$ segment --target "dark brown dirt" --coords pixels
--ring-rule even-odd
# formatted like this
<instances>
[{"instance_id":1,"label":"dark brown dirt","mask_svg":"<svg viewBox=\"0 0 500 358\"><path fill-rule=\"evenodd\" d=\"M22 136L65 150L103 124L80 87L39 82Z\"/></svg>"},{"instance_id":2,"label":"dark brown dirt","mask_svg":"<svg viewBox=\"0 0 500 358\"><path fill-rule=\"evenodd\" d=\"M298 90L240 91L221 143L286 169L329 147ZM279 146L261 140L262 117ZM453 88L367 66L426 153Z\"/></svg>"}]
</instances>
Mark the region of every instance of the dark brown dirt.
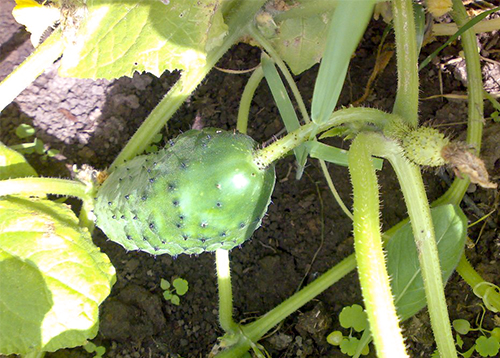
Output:
<instances>
[{"instance_id":1,"label":"dark brown dirt","mask_svg":"<svg viewBox=\"0 0 500 358\"><path fill-rule=\"evenodd\" d=\"M118 281L102 307L100 332L94 342L107 348L107 357L205 357L223 333L217 322L217 289L213 254L203 254L195 257L181 256L175 259L168 256L153 257L144 253L126 252L121 246L108 241L98 229L94 237L95 243L109 256L117 271ZM248 321L267 312L303 286L353 252L350 221L335 202L315 161L310 160L302 180L296 181L293 159L289 157L277 163L277 182L268 214L253 239L231 252L232 279L234 292L235 320ZM86 164L102 169L107 166L177 78L177 74L165 74L159 79L147 74L110 81L77 80L57 77L57 63L24 91L0 116L1 141L9 145L20 143L13 130L20 124L27 123L36 127L36 136L62 153L45 161L33 154L27 157L41 175L69 177L71 166ZM338 314L344 306L362 302L356 274L352 273L287 319L276 332L261 342L272 357L341 357L340 350L325 343L325 335L339 328ZM249 74L233 75L214 70L171 120L163 134L168 139L190 128L198 116L204 126L215 126L225 129L234 129L240 97ZM373 21L352 62L339 104L345 106L361 96L374 64L376 52L385 24ZM497 231L498 215L494 213L485 223L471 228L470 237L476 244L466 250L472 263L485 278L498 284L500 243ZM29 36L14 22L10 14L14 0L0 3L1 32L0 37L0 78L4 77L31 52ZM439 62L422 70L421 98L439 94L438 80L441 76L444 93L466 93L462 81L463 63L448 60L457 59L459 48L448 48ZM448 135L461 136L467 114L466 100L437 98L421 101L421 122L443 126ZM269 140L284 127L264 81L258 88L250 113L249 134L260 143ZM405 206L393 171L387 164L379 174L383 204L383 227L388 228L406 216ZM447 294L452 319L463 318L473 322L480 311L480 301L456 273L448 283ZM429 357L434 348L426 313L422 312L404 325L413 357ZM394 58L376 83L374 92L363 105L390 111L395 95L396 81ZM471 186L468 196L471 202L463 207L471 222L497 207L498 197L494 192ZM245 44L233 48L217 65L222 68L247 69L257 65L261 51ZM484 155L489 171L498 179L500 173L499 124L489 124L485 130ZM177 307L163 300L160 280L181 277L189 282L189 290ZM432 201L445 191L450 173L426 171L425 175L429 196ZM331 165L330 172L343 200L351 207L351 188L347 169ZM317 71L316 67L295 78L307 104L311 97ZM493 86L499 83L499 65L485 62L485 76ZM49 353L48 357L89 357L82 348ZM324 326L319 330L310 329L311 315L319 315ZM499 43L488 49L488 58L499 61ZM481 36L480 45L485 49L495 36ZM484 328L493 328L493 315L487 313ZM423 50L426 55L439 45L433 42ZM348 149L349 143L338 140L334 144ZM487 106L487 116L493 110Z\"/></svg>"}]
</instances>

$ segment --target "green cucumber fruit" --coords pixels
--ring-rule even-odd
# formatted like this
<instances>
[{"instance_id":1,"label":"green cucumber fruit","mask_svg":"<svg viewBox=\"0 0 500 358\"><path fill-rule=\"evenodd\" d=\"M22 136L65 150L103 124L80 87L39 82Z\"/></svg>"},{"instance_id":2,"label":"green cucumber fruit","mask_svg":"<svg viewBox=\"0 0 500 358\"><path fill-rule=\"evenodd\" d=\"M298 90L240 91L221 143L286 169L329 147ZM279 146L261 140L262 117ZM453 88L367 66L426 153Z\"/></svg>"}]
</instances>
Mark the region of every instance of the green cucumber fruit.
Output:
<instances>
[{"instance_id":1,"label":"green cucumber fruit","mask_svg":"<svg viewBox=\"0 0 500 358\"><path fill-rule=\"evenodd\" d=\"M444 159L441 154L444 147L446 147L449 143L449 139L444 136L444 135L434 128L422 126L409 132L402 138L402 144L407 158L413 162L419 165L435 167L446 164Z\"/></svg>"},{"instance_id":2,"label":"green cucumber fruit","mask_svg":"<svg viewBox=\"0 0 500 358\"><path fill-rule=\"evenodd\" d=\"M97 225L109 239L120 244L129 250L140 250L156 255L167 253L174 256L182 253L193 254L220 249L231 249L247 240L260 225L269 204L275 181L274 165L262 170L253 161L257 143L247 135L229 132L213 128L206 128L202 130L191 130L182 134L167 147L155 153L139 156L117 167L98 190L94 212L97 219Z\"/></svg>"}]
</instances>

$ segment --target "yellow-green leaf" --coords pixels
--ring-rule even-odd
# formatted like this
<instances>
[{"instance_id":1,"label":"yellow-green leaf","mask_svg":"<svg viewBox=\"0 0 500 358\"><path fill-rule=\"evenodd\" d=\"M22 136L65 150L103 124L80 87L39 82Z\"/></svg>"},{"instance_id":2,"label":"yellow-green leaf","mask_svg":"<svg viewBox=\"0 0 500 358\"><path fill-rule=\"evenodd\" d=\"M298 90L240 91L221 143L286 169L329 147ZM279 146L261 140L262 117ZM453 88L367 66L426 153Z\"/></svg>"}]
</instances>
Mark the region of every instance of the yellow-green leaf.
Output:
<instances>
[{"instance_id":1,"label":"yellow-green leaf","mask_svg":"<svg viewBox=\"0 0 500 358\"><path fill-rule=\"evenodd\" d=\"M207 52L220 44L227 31L227 27L223 20L221 9L221 0L199 0L195 1L175 0L166 1L152 0L131 0L125 1L87 0L88 14L78 29L75 44L67 47L62 60L60 72L64 76L111 79L123 76L131 76L136 71L140 72L147 71L159 77L164 71L183 70L201 67L205 65Z\"/></svg>"},{"instance_id":2,"label":"yellow-green leaf","mask_svg":"<svg viewBox=\"0 0 500 358\"><path fill-rule=\"evenodd\" d=\"M21 154L16 151L9 148L0 142L0 180L11 179L15 178L24 177L37 176L36 172Z\"/></svg>"},{"instance_id":3,"label":"yellow-green leaf","mask_svg":"<svg viewBox=\"0 0 500 358\"><path fill-rule=\"evenodd\" d=\"M68 206L45 200L34 200L17 197L10 197L0 200L0 354L25 354L35 351L54 351L62 348L80 346L97 334L98 328L98 306L109 295L111 287L115 281L115 271L108 258L93 244L88 230L78 226L78 220Z\"/></svg>"}]
</instances>

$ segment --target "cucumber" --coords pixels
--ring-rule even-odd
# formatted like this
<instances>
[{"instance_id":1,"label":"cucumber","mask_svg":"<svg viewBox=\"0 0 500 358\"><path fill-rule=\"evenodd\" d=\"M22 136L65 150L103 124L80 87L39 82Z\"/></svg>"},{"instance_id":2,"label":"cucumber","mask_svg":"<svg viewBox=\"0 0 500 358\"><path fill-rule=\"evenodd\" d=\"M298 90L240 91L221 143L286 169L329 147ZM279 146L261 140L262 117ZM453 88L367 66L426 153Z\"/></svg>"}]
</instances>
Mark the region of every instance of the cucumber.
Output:
<instances>
[{"instance_id":1,"label":"cucumber","mask_svg":"<svg viewBox=\"0 0 500 358\"><path fill-rule=\"evenodd\" d=\"M94 212L97 219L96 223L109 239L120 244L128 250L141 250L154 255L167 254L174 256L181 254L194 254L221 249L231 249L247 240L260 225L268 207L275 182L274 165L260 170L253 160L257 143L247 135L224 131L213 127L200 130L190 130L171 141L167 147L155 153L139 156L117 167L104 182L97 192Z\"/></svg>"}]
</instances>

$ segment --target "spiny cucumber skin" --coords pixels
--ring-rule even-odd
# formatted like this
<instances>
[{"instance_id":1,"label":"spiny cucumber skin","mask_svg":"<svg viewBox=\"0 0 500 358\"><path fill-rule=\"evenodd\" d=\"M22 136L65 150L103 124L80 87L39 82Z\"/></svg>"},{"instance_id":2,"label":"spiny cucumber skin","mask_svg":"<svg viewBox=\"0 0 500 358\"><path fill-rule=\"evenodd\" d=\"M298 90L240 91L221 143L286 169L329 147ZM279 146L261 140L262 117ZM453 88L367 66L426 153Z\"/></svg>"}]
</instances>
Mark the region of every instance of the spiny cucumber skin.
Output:
<instances>
[{"instance_id":1,"label":"spiny cucumber skin","mask_svg":"<svg viewBox=\"0 0 500 358\"><path fill-rule=\"evenodd\" d=\"M260 225L269 204L275 181L274 166L263 170L258 169L253 160L256 143L246 135L211 128L200 130L191 130L181 135L170 145L156 153L139 156L115 169L102 185L97 194L95 209L97 224L110 240L117 242L129 250L142 250L154 255L169 254L174 256L182 253L195 254L220 249L231 249L247 240Z\"/></svg>"},{"instance_id":2,"label":"spiny cucumber skin","mask_svg":"<svg viewBox=\"0 0 500 358\"><path fill-rule=\"evenodd\" d=\"M449 139L437 130L430 127L420 127L406 133L402 139L402 145L404 149L406 157L413 162L419 165L436 167L444 165L445 161L441 154L443 148L449 144Z\"/></svg>"}]
</instances>

